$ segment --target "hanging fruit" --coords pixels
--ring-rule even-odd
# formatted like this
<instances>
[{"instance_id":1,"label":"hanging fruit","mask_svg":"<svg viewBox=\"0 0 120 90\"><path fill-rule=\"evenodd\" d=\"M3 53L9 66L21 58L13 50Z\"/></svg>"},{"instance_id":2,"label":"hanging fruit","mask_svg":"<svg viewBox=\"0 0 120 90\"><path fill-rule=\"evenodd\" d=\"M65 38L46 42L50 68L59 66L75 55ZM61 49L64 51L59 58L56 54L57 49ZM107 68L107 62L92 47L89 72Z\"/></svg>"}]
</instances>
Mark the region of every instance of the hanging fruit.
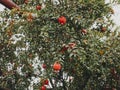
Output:
<instances>
[{"instance_id":1,"label":"hanging fruit","mask_svg":"<svg viewBox=\"0 0 120 90\"><path fill-rule=\"evenodd\" d=\"M68 50L69 47L66 45L65 45L61 48L60 52L63 53Z\"/></svg>"},{"instance_id":2,"label":"hanging fruit","mask_svg":"<svg viewBox=\"0 0 120 90\"><path fill-rule=\"evenodd\" d=\"M28 0L24 0L24 3L27 4L28 4Z\"/></svg>"},{"instance_id":3,"label":"hanging fruit","mask_svg":"<svg viewBox=\"0 0 120 90\"><path fill-rule=\"evenodd\" d=\"M41 10L41 6L39 5L37 5L36 8L36 10Z\"/></svg>"},{"instance_id":4,"label":"hanging fruit","mask_svg":"<svg viewBox=\"0 0 120 90\"><path fill-rule=\"evenodd\" d=\"M53 68L56 72L57 71L61 70L61 65L58 61L54 63Z\"/></svg>"},{"instance_id":5,"label":"hanging fruit","mask_svg":"<svg viewBox=\"0 0 120 90\"><path fill-rule=\"evenodd\" d=\"M46 64L42 64L42 68L45 69L47 68Z\"/></svg>"},{"instance_id":6,"label":"hanging fruit","mask_svg":"<svg viewBox=\"0 0 120 90\"><path fill-rule=\"evenodd\" d=\"M87 34L87 30L86 29L82 29L81 32L83 34Z\"/></svg>"},{"instance_id":7,"label":"hanging fruit","mask_svg":"<svg viewBox=\"0 0 120 90\"><path fill-rule=\"evenodd\" d=\"M40 90L46 90L46 86L42 86L41 85Z\"/></svg>"},{"instance_id":8,"label":"hanging fruit","mask_svg":"<svg viewBox=\"0 0 120 90\"><path fill-rule=\"evenodd\" d=\"M43 81L43 85L49 85L49 81L50 80L46 79Z\"/></svg>"},{"instance_id":9,"label":"hanging fruit","mask_svg":"<svg viewBox=\"0 0 120 90\"><path fill-rule=\"evenodd\" d=\"M106 27L102 27L101 30L101 32L104 32L108 29Z\"/></svg>"},{"instance_id":10,"label":"hanging fruit","mask_svg":"<svg viewBox=\"0 0 120 90\"><path fill-rule=\"evenodd\" d=\"M69 48L73 49L76 45L77 44L73 42L68 44Z\"/></svg>"},{"instance_id":11,"label":"hanging fruit","mask_svg":"<svg viewBox=\"0 0 120 90\"><path fill-rule=\"evenodd\" d=\"M66 17L62 16L58 18L58 22L62 25L66 24L66 20L67 22Z\"/></svg>"}]
</instances>

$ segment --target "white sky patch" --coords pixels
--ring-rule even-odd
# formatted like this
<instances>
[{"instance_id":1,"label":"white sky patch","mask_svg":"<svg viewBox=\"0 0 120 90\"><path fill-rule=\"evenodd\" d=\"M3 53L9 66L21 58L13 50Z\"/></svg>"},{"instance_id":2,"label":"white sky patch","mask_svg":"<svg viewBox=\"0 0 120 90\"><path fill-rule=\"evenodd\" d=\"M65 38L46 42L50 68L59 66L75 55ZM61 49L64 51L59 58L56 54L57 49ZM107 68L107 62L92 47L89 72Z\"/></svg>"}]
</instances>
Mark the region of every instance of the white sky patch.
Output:
<instances>
[{"instance_id":1,"label":"white sky patch","mask_svg":"<svg viewBox=\"0 0 120 90\"><path fill-rule=\"evenodd\" d=\"M120 26L120 5L115 5L112 7L115 13L113 14L112 18L114 22L115 22L117 26Z\"/></svg>"},{"instance_id":2,"label":"white sky patch","mask_svg":"<svg viewBox=\"0 0 120 90\"><path fill-rule=\"evenodd\" d=\"M3 11L5 7L4 6L0 4L0 11Z\"/></svg>"}]
</instances>

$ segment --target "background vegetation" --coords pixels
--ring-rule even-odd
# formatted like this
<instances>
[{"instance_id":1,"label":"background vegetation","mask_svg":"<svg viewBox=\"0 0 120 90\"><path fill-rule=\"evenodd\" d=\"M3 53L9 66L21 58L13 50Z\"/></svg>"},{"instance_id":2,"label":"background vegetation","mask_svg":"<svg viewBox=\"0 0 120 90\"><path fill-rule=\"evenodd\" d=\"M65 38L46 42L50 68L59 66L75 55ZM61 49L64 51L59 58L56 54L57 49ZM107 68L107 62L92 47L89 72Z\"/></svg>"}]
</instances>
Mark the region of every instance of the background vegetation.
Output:
<instances>
[{"instance_id":1,"label":"background vegetation","mask_svg":"<svg viewBox=\"0 0 120 90\"><path fill-rule=\"evenodd\" d=\"M0 13L2 20L0 24L1 31L0 32L0 83L0 87L4 87L13 90L24 90L28 88L34 77L39 78L39 82L33 84L34 90L50 90L48 89L55 90L111 90L120 89L120 57L120 35L118 31L111 32L111 28L114 24L110 18L114 12L109 5L104 3L104 0L72 0L59 0L55 2L51 0L46 0L45 2L41 0L13 0L21 6L21 10L16 9L12 9L11 11L6 10Z\"/></svg>"}]
</instances>

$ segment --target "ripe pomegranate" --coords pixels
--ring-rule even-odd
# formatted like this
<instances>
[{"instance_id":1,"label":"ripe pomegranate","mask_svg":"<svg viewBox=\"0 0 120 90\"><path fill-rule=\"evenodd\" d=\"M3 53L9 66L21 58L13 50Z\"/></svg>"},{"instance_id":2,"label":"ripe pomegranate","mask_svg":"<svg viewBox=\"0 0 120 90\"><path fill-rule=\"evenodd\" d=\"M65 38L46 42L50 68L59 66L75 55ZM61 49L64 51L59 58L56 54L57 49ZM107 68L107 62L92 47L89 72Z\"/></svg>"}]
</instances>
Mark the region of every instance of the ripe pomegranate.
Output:
<instances>
[{"instance_id":1,"label":"ripe pomegranate","mask_svg":"<svg viewBox=\"0 0 120 90\"><path fill-rule=\"evenodd\" d=\"M59 71L61 68L61 64L59 62L55 62L53 66L53 68L55 71Z\"/></svg>"}]
</instances>

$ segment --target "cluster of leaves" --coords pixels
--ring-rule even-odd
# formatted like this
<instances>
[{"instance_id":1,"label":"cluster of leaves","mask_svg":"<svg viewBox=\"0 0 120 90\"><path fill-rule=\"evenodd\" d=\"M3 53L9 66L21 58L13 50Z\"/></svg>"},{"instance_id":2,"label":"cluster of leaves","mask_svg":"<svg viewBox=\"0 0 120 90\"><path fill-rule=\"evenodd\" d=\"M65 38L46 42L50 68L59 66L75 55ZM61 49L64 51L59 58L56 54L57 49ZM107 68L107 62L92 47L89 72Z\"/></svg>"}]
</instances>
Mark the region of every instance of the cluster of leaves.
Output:
<instances>
[{"instance_id":1,"label":"cluster of leaves","mask_svg":"<svg viewBox=\"0 0 120 90\"><path fill-rule=\"evenodd\" d=\"M119 60L120 58L119 53L120 55L120 45L119 43L120 39L120 35L116 36L115 32L111 33L109 28L112 23L110 17L113 11L107 4L104 4L104 0L98 1L100 0L89 0L91 1L83 0L60 0L56 3L51 0L47 0L43 2L39 0L25 0L25 4L23 0L15 0L19 3L23 3L20 10L14 9L10 11L3 11L0 16L3 17L2 21L0 25L1 30L0 33L0 82L0 86L9 88L12 90L23 90L29 86L33 77L40 78L40 82L33 85L34 89L46 90L39 87L47 86L51 86L49 87L53 90L87 90L91 89L96 90L102 90L106 88L115 88L119 89L119 84L120 64ZM52 66L53 66L55 62L59 62L61 66L60 70L55 71ZM43 85L44 80L49 80L49 84ZM95 25L98 27L90 29L94 23L98 23ZM106 35L106 39L102 42L101 38Z\"/></svg>"}]
</instances>

